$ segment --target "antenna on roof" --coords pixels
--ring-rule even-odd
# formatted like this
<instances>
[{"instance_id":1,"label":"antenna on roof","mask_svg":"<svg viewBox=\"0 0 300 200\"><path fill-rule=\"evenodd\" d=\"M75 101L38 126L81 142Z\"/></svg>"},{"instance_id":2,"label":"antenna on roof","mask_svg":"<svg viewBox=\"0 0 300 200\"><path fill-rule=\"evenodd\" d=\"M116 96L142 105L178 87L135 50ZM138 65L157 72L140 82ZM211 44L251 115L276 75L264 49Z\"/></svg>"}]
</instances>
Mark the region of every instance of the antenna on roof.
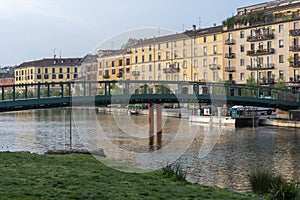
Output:
<instances>
[{"instance_id":1,"label":"antenna on roof","mask_svg":"<svg viewBox=\"0 0 300 200\"><path fill-rule=\"evenodd\" d=\"M161 30L160 29L160 25L158 28L158 36L160 37Z\"/></svg>"},{"instance_id":2,"label":"antenna on roof","mask_svg":"<svg viewBox=\"0 0 300 200\"><path fill-rule=\"evenodd\" d=\"M199 30L201 27L201 17L199 17Z\"/></svg>"},{"instance_id":3,"label":"antenna on roof","mask_svg":"<svg viewBox=\"0 0 300 200\"><path fill-rule=\"evenodd\" d=\"M60 53L60 60L62 56L61 55L61 50Z\"/></svg>"},{"instance_id":4,"label":"antenna on roof","mask_svg":"<svg viewBox=\"0 0 300 200\"><path fill-rule=\"evenodd\" d=\"M54 60L56 57L56 49L55 47L53 51L54 53Z\"/></svg>"}]
</instances>

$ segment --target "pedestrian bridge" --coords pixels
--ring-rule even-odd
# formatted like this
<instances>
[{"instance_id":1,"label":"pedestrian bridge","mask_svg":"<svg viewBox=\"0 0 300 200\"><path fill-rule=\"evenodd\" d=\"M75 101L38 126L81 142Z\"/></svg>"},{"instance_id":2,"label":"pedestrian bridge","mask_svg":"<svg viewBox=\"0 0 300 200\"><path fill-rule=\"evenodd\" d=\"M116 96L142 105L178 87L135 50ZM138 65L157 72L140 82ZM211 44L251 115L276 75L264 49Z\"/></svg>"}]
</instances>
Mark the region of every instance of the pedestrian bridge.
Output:
<instances>
[{"instance_id":1,"label":"pedestrian bridge","mask_svg":"<svg viewBox=\"0 0 300 200\"><path fill-rule=\"evenodd\" d=\"M59 107L78 106L95 106L115 104L155 103L153 104L172 103L207 103L222 106L225 104L232 105L246 105L266 107L279 108L283 110L297 109L300 108L300 92L275 88L268 86L254 86L233 84L221 83L168 81L85 81L58 82L30 84L25 84L1 86L0 112L33 109Z\"/></svg>"}]
</instances>

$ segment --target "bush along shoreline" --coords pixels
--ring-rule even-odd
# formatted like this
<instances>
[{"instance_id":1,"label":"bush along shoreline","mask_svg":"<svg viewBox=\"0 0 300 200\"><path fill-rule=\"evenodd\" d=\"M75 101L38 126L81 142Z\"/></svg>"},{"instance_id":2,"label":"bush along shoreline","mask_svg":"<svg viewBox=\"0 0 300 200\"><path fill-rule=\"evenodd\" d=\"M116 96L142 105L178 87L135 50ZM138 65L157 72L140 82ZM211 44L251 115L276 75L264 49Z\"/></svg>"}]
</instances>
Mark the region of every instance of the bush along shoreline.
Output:
<instances>
[{"instance_id":1,"label":"bush along shoreline","mask_svg":"<svg viewBox=\"0 0 300 200\"><path fill-rule=\"evenodd\" d=\"M298 182L294 180L286 180L282 175L274 173L265 169L261 169L261 170L254 171L250 173L249 178L252 190L255 194L261 195L265 195L268 199L277 200L300 200L300 182Z\"/></svg>"},{"instance_id":2,"label":"bush along shoreline","mask_svg":"<svg viewBox=\"0 0 300 200\"><path fill-rule=\"evenodd\" d=\"M16 153L2 152L0 155L0 199L223 199L249 199L250 196L238 194L214 187L200 185L190 183L185 180L185 172L181 169L180 165L169 165L158 171L143 173L126 173L110 168L103 164L92 155L80 153L56 154L45 154L41 155L28 153ZM100 159L107 159L102 157Z\"/></svg>"}]
</instances>

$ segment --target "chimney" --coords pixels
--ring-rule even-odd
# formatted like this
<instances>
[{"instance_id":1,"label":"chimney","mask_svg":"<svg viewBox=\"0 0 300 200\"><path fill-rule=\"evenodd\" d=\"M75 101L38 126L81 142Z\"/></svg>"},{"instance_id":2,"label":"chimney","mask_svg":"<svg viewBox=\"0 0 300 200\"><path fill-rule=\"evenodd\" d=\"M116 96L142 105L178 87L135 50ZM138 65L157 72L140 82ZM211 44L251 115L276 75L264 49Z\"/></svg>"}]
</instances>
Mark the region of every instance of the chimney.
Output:
<instances>
[{"instance_id":1,"label":"chimney","mask_svg":"<svg viewBox=\"0 0 300 200\"><path fill-rule=\"evenodd\" d=\"M216 27L216 23L214 23L213 26Z\"/></svg>"},{"instance_id":2,"label":"chimney","mask_svg":"<svg viewBox=\"0 0 300 200\"><path fill-rule=\"evenodd\" d=\"M196 25L192 25L194 31L196 31Z\"/></svg>"}]
</instances>

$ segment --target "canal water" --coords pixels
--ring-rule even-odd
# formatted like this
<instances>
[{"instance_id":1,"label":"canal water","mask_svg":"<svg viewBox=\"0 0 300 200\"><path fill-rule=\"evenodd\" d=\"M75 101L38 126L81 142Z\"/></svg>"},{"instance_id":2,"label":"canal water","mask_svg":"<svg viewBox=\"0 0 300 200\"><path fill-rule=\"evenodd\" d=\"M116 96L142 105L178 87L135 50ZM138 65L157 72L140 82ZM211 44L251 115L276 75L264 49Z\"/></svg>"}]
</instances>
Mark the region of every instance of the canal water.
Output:
<instances>
[{"instance_id":1,"label":"canal water","mask_svg":"<svg viewBox=\"0 0 300 200\"><path fill-rule=\"evenodd\" d=\"M147 169L157 169L167 164L175 162L180 164L187 173L187 179L192 182L202 184L234 189L240 191L249 190L248 174L254 169L267 169L283 175L288 179L295 179L300 180L300 130L291 128L266 127L244 128L239 129L217 126L190 124L187 119L171 118L163 118L163 134L161 144L157 144L156 138L153 147L149 146L148 116L129 116L125 114L112 114L96 113L92 110L84 109L49 109L47 110L39 110L5 113L0 113L0 151L28 151L36 153L44 153L49 150L56 150L69 149L71 144L72 149L86 149L91 150L103 149L106 157Z\"/></svg>"}]
</instances>

